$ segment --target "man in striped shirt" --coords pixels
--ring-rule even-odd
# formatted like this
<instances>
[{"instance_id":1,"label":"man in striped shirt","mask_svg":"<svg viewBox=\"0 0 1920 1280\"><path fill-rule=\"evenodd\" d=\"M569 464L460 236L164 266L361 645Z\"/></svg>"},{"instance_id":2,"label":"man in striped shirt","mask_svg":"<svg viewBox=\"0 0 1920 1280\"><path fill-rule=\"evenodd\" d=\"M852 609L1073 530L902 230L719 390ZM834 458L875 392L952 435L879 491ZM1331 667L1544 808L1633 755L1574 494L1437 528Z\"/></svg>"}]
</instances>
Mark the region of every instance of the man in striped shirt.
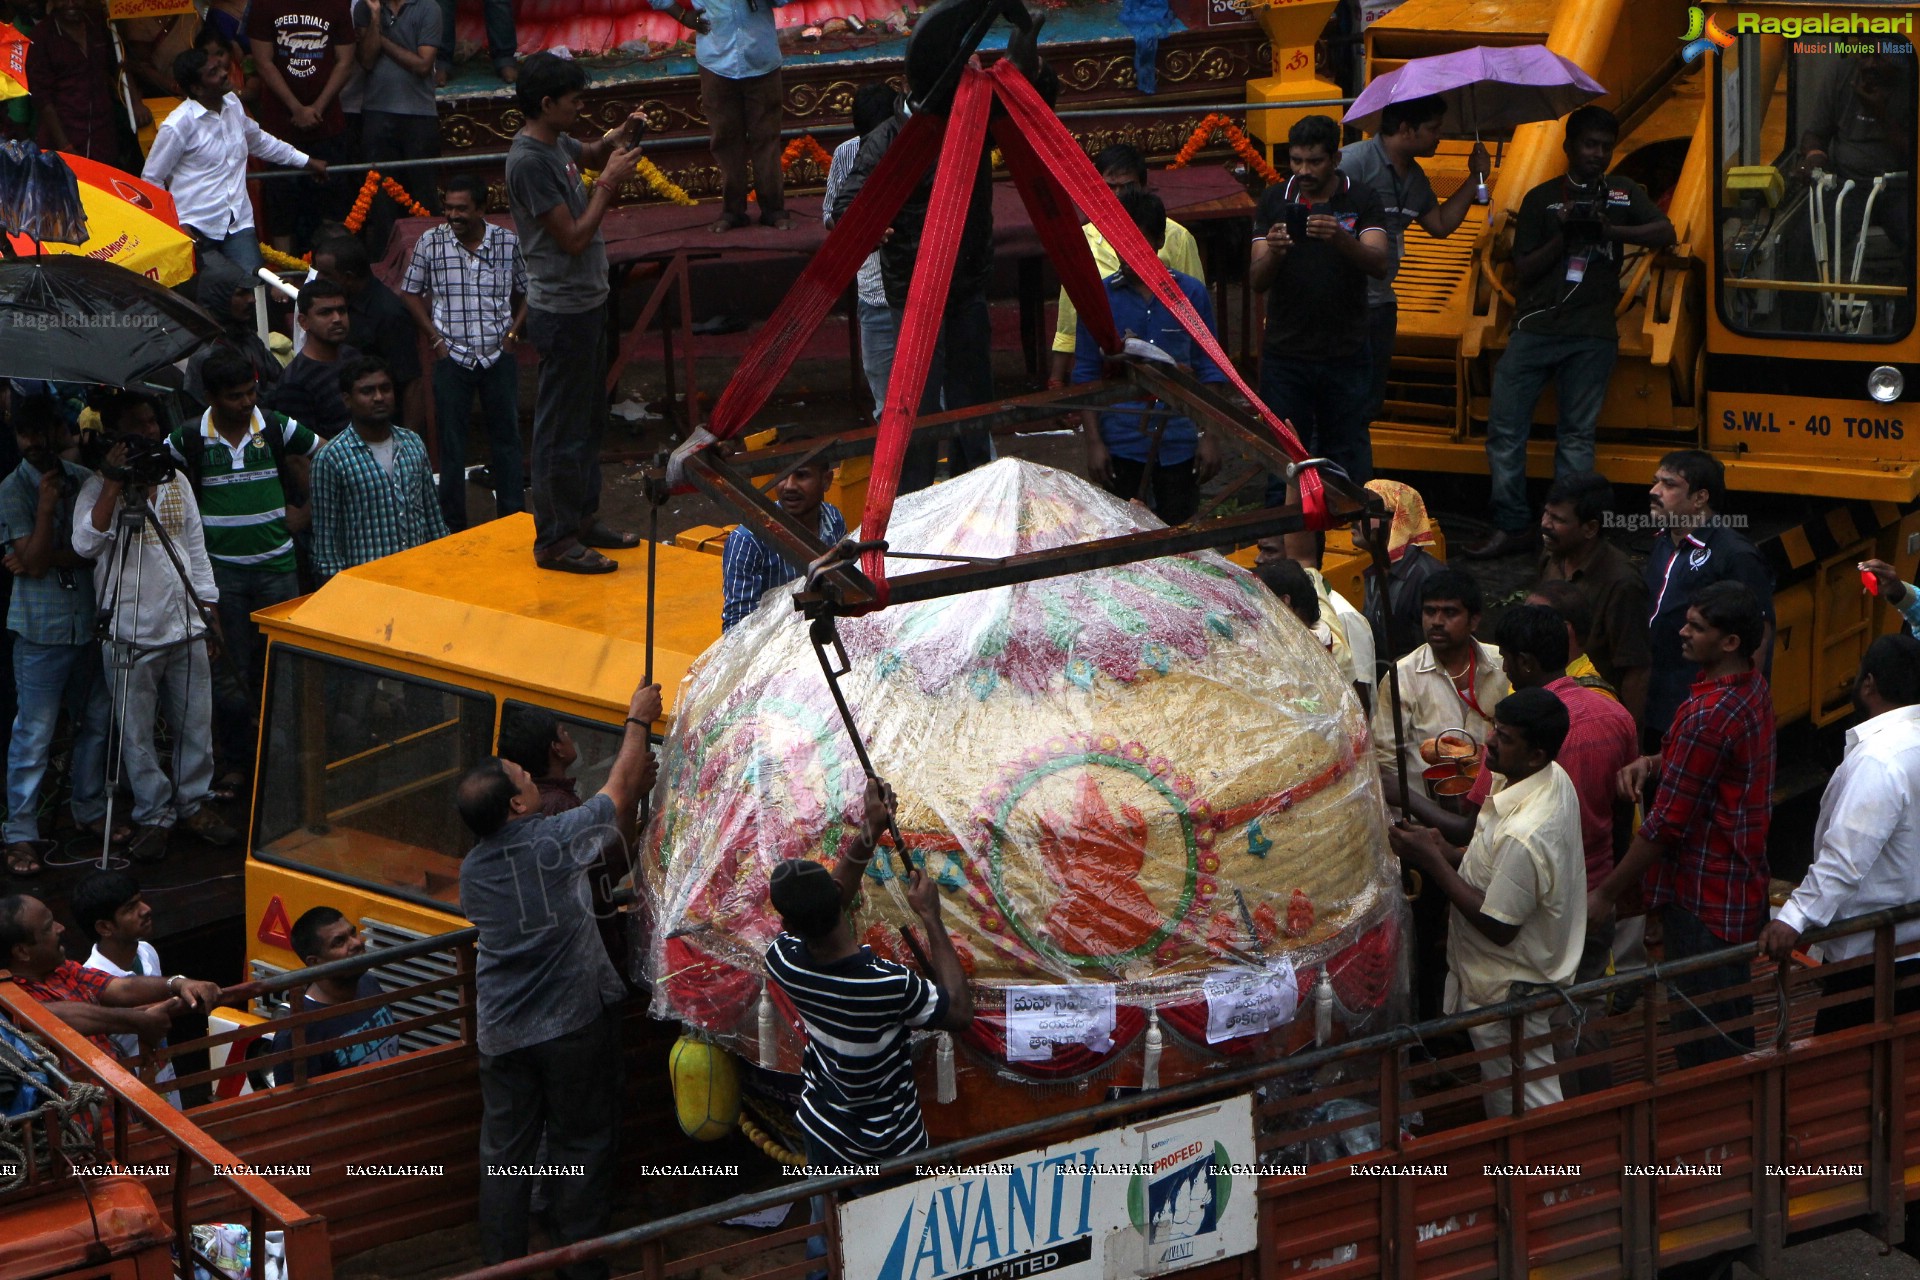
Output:
<instances>
[{"instance_id":1,"label":"man in striped shirt","mask_svg":"<svg viewBox=\"0 0 1920 1280\"><path fill-rule=\"evenodd\" d=\"M797 579L802 571L742 523L729 534L723 550L723 631L731 628L755 610L766 593ZM837 508L823 499L834 474L831 465L809 464L796 467L781 480L773 495L785 514L804 527L816 529L819 537L830 546L846 535L845 519Z\"/></svg>"},{"instance_id":2,"label":"man in striped shirt","mask_svg":"<svg viewBox=\"0 0 1920 1280\"><path fill-rule=\"evenodd\" d=\"M201 372L210 407L198 422L175 431L168 440L198 496L208 554L218 590L221 628L228 659L216 671L216 735L223 780L246 768L252 736L248 727L258 708L264 672L264 648L251 618L256 610L294 598L300 591L281 468L284 463L304 467L321 441L305 427L278 414L264 414L257 406L257 385L250 361L234 351L222 350L209 357Z\"/></svg>"},{"instance_id":3,"label":"man in striped shirt","mask_svg":"<svg viewBox=\"0 0 1920 1280\"><path fill-rule=\"evenodd\" d=\"M843 850L831 872L820 863L790 858L774 867L769 892L784 929L764 953L768 974L799 1012L809 1036L802 1063L804 1081L798 1115L810 1166L875 1162L923 1148L929 1143L921 1116L910 1053L912 1028L963 1030L973 1021L972 1000L960 962L942 922L937 882L917 867L912 871L907 900L922 922L933 981L876 955L857 941L847 914L880 836L887 829L894 802L890 787L869 780L862 828Z\"/></svg>"}]
</instances>

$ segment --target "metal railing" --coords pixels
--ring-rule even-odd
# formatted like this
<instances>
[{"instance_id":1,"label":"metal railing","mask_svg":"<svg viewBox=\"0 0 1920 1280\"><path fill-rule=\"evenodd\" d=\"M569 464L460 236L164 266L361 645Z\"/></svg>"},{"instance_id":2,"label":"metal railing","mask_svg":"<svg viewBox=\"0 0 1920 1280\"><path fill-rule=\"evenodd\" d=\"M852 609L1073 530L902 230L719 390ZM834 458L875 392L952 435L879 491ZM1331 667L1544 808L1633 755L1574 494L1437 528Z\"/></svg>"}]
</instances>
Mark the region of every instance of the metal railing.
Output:
<instances>
[{"instance_id":1,"label":"metal railing","mask_svg":"<svg viewBox=\"0 0 1920 1280\"><path fill-rule=\"evenodd\" d=\"M1380 1138L1378 1150L1332 1163L1403 1163L1436 1135L1408 1136L1402 1123L1412 1105L1433 1112L1509 1089L1516 1122L1545 1123L1560 1107L1524 1110L1522 1095L1527 1082L1598 1065L1636 1064L1638 1078L1568 1101L1589 1108L1608 1096L1647 1096L1674 1072L1666 1063L1676 1045L1774 1021L1771 1037L1757 1037L1752 1057L1775 1058L1796 1047L1790 1034L1792 1018L1844 1003L1849 997L1804 998L1818 975L1784 967L1723 994L1751 993L1770 982L1777 1005L1726 1027L1662 1032L1669 981L1734 962L1752 962L1758 944L1748 943L1414 1025L1403 1024L1364 1038L985 1133L883 1162L873 1171L792 1179L778 1187L463 1274L457 1280L519 1280L545 1270L622 1253L638 1253L639 1269L620 1274L622 1280L667 1280L752 1254L765 1255L824 1233L831 1274L838 1274L839 1246L833 1203L878 1181L911 1174L916 1165L966 1165L1039 1145L1041 1140L1264 1089L1279 1096L1256 1098L1257 1147L1267 1163L1278 1149L1336 1136L1377 1120ZM1593 1024L1636 1033L1627 1044L1557 1060L1548 1068L1527 1072L1524 1052L1565 1032L1527 1039L1523 1024L1530 1013L1588 1005L1629 992L1639 997L1632 1010ZM1808 931L1801 945L1872 929L1875 982L1857 994L1873 1001L1871 1029L1851 1034L1864 1042L1894 1035L1895 925L1920 918L1920 902ZM825 1223L790 1226L745 1242L670 1256L670 1244L731 1218L800 1203L815 1195L829 1197ZM1510 1043L1503 1048L1456 1054L1409 1068L1401 1052L1460 1031L1505 1021ZM1284 1119L1341 1098L1377 1100L1374 1117L1342 1116L1307 1125L1288 1125ZM1491 1081L1473 1078L1422 1096L1413 1092L1424 1083L1446 1083L1500 1052L1511 1054L1509 1076ZM759 1280L793 1280L821 1263L769 1256ZM1261 1180L1263 1200L1283 1191L1295 1176L1277 1174ZM1431 1127L1443 1134L1480 1121L1477 1116ZM1328 1085L1325 1079L1357 1065L1352 1079ZM1722 992L1693 996L1693 1003L1713 1003ZM1899 988L1920 987L1919 968Z\"/></svg>"},{"instance_id":2,"label":"metal railing","mask_svg":"<svg viewBox=\"0 0 1920 1280\"><path fill-rule=\"evenodd\" d=\"M180 1280L191 1280L197 1267L221 1274L212 1262L192 1247L189 1195L195 1173L203 1171L230 1185L245 1200L253 1258L264 1261L267 1230L281 1231L288 1276L296 1280L330 1280L332 1264L325 1220L301 1209L263 1177L247 1171L242 1161L122 1066L9 981L0 981L0 1013L48 1044L101 1084L111 1097L111 1122L114 1166L124 1168L129 1135L136 1125L160 1141L172 1154L170 1218L177 1247L174 1264ZM51 1153L75 1177L84 1168L62 1144L54 1144Z\"/></svg>"},{"instance_id":3,"label":"metal railing","mask_svg":"<svg viewBox=\"0 0 1920 1280\"><path fill-rule=\"evenodd\" d=\"M382 992L377 996L276 1017L267 1023L245 1026L143 1052L139 1062L140 1075L150 1078L164 1063L188 1054L252 1040L268 1033L289 1035L288 1047L175 1078L169 1087L183 1089L263 1070L277 1076L280 1065L290 1063L291 1085L306 1083L310 1058L317 1053L452 1025L458 1028L457 1044L474 1042L473 969L478 930L470 927L368 951L358 956L223 987L220 1004L243 1009L257 999L334 978L356 978L371 970L442 952L453 952L456 971ZM431 1001L452 995L453 1007L414 1014L354 1033L308 1041L306 1029L315 1023L413 1001Z\"/></svg>"},{"instance_id":4,"label":"metal railing","mask_svg":"<svg viewBox=\"0 0 1920 1280\"><path fill-rule=\"evenodd\" d=\"M1294 101L1154 104L1135 107L1072 109L1055 113L1063 120L1195 114L1203 115L1350 106L1354 99L1337 97ZM377 170L382 173L463 168L497 160L504 161L505 147L496 152L465 151L458 155L373 162L353 162L327 166L329 175L351 175ZM708 149L712 143L706 132L644 138L642 150L649 154L664 150ZM836 137L854 133L851 121L782 129L780 136L789 140L807 135ZM278 179L313 176L305 169L268 169L248 174L250 179Z\"/></svg>"}]
</instances>

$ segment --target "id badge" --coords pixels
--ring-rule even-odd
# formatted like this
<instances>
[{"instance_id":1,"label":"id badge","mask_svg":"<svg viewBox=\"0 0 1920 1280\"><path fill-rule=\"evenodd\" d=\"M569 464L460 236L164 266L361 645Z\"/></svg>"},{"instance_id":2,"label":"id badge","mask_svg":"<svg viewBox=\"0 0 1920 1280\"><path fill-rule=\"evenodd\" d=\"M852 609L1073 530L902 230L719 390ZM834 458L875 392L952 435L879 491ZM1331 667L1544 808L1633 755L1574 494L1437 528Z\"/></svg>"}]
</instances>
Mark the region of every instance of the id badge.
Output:
<instances>
[{"instance_id":1,"label":"id badge","mask_svg":"<svg viewBox=\"0 0 1920 1280\"><path fill-rule=\"evenodd\" d=\"M1570 283L1578 283L1583 280L1591 256L1590 251L1583 250L1578 253L1570 255L1567 260L1565 280Z\"/></svg>"}]
</instances>

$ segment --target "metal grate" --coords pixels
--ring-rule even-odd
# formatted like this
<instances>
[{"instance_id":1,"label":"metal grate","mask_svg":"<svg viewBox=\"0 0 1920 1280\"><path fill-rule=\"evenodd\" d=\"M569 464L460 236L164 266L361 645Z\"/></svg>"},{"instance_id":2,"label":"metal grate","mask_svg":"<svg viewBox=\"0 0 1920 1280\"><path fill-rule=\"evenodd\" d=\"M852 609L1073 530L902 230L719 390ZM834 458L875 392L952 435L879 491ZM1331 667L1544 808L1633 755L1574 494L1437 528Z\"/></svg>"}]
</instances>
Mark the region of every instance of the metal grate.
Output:
<instances>
[{"instance_id":1,"label":"metal grate","mask_svg":"<svg viewBox=\"0 0 1920 1280\"><path fill-rule=\"evenodd\" d=\"M408 1051L458 1042L458 991L446 990L394 1002L389 1008L396 1021L437 1012L450 1015L445 1023L427 1026L400 1035L401 1048ZM370 970L384 990L391 991L415 984L455 976L458 966L451 950L418 955L389 965L377 965ZM362 918L359 923L369 954L419 940L430 935L369 918Z\"/></svg>"},{"instance_id":2,"label":"metal grate","mask_svg":"<svg viewBox=\"0 0 1920 1280\"><path fill-rule=\"evenodd\" d=\"M291 1011L291 1003L285 990L256 997L251 1011L262 1017L277 1018L288 1015ZM248 977L250 981L259 981L281 976L289 970L262 960L255 959L248 962Z\"/></svg>"}]
</instances>

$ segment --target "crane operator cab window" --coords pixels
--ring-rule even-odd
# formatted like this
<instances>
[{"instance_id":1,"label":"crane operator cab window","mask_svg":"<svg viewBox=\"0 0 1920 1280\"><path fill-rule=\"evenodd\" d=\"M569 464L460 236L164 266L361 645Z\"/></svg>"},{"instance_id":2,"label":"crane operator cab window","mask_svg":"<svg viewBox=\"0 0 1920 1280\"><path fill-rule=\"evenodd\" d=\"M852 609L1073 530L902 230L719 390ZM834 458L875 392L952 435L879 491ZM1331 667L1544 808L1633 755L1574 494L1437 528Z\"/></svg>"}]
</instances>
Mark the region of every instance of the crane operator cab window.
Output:
<instances>
[{"instance_id":1,"label":"crane operator cab window","mask_svg":"<svg viewBox=\"0 0 1920 1280\"><path fill-rule=\"evenodd\" d=\"M271 653L253 836L255 857L436 908L457 907L459 862L472 841L453 803L458 780L469 767L491 754L495 700L484 693L276 644Z\"/></svg>"},{"instance_id":2,"label":"crane operator cab window","mask_svg":"<svg viewBox=\"0 0 1920 1280\"><path fill-rule=\"evenodd\" d=\"M1730 328L1755 335L1889 342L1907 335L1914 321L1914 195L1916 94L1915 55L1909 34L1742 34L1716 58L1720 317Z\"/></svg>"}]
</instances>

